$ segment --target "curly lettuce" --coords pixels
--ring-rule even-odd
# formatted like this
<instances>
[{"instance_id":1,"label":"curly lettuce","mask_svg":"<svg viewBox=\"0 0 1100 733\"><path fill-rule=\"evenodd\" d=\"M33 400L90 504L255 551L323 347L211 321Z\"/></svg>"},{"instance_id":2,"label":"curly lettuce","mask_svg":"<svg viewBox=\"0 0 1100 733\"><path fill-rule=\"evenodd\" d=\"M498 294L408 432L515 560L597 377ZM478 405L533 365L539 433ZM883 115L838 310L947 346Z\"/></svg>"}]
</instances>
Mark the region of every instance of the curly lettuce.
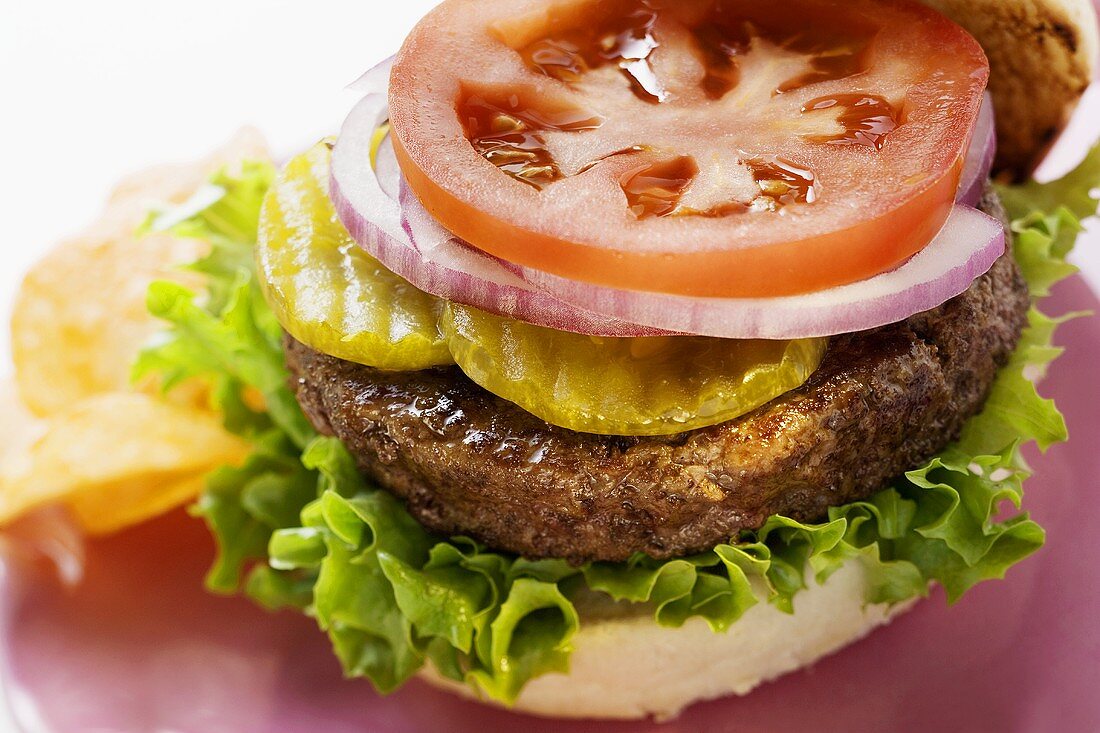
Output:
<instances>
[{"instance_id":1,"label":"curly lettuce","mask_svg":"<svg viewBox=\"0 0 1100 733\"><path fill-rule=\"evenodd\" d=\"M137 375L159 374L167 389L189 379L207 380L228 429L253 441L255 454L242 466L215 471L194 511L208 523L220 551L207 583L214 592L243 592L268 609L292 608L311 615L329 638L348 675L366 677L382 692L393 691L429 662L445 677L471 684L493 699L511 703L532 677L568 669L571 641L581 623L577 601L592 591L638 607L662 625L676 627L697 616L721 634L757 603L767 602L788 613L807 582L823 582L845 562L858 561L868 570L867 602L896 603L928 594L931 583L943 585L952 603L978 582L999 577L1044 545L1044 530L1020 511L1027 469L1020 448L1031 442L1044 449L1067 438L1065 423L1052 402L1041 397L1034 384L1060 352L1051 343L1058 323L1034 308L1016 355L1000 373L983 412L968 423L960 440L871 499L831 509L826 521L810 525L775 515L761 528L694 557L660 561L641 555L623 563L594 563L578 568L561 561L534 561L490 550L470 539L433 537L418 525L395 498L366 482L341 442L315 434L288 390L279 328L262 299L250 259L260 204L274 173L269 166L250 165L239 176L220 175L212 182L222 193L202 209L169 219L172 232L211 239L214 253L193 267L208 276L208 292L199 295L166 283L156 283L149 293L149 309L169 325L163 339L138 360ZM1002 189L1014 221L1015 253L1037 301L1075 269L1065 261L1085 217L1097 211L1093 190L1100 185L1100 147L1062 181ZM1017 511L1006 519L1005 504Z\"/></svg>"}]
</instances>

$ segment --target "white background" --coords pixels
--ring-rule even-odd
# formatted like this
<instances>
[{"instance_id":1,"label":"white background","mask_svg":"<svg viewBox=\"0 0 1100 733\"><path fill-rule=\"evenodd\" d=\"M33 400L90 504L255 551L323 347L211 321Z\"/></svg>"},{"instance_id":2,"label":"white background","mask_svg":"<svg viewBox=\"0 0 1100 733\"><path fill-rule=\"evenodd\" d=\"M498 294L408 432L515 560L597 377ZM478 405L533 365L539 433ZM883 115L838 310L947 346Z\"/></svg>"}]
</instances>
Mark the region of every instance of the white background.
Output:
<instances>
[{"instance_id":1,"label":"white background","mask_svg":"<svg viewBox=\"0 0 1100 733\"><path fill-rule=\"evenodd\" d=\"M242 124L253 123L265 132L276 151L292 151L334 131L355 97L342 86L394 51L409 28L435 0L404 0L400 2L316 0L193 0L172 4L147 0L0 0L0 279L0 322L5 323L21 273L51 244L93 220L111 186L120 176L153 163L194 158L217 146ZM1093 89L1053 169L1064 169L1100 132L1100 90ZM1093 282L1100 285L1100 247L1094 236L1077 255ZM0 337L0 375L8 369L6 337ZM0 710L0 731L6 730Z\"/></svg>"}]
</instances>

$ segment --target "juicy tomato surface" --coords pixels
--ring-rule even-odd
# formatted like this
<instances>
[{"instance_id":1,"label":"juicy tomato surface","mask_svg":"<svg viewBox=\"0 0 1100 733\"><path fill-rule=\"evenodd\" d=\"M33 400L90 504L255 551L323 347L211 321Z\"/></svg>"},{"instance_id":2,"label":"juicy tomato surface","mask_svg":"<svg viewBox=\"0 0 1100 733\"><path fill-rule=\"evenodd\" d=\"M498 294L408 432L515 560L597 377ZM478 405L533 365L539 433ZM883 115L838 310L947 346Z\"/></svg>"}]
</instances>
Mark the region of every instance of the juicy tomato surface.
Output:
<instances>
[{"instance_id":1,"label":"juicy tomato surface","mask_svg":"<svg viewBox=\"0 0 1100 733\"><path fill-rule=\"evenodd\" d=\"M561 0L445 0L415 28L396 59L391 78L390 110L398 158L412 190L443 225L475 246L507 261L583 282L627 289L697 296L764 297L797 294L855 282L896 267L929 243L948 217L990 69L982 49L966 31L915 0Z\"/></svg>"}]
</instances>

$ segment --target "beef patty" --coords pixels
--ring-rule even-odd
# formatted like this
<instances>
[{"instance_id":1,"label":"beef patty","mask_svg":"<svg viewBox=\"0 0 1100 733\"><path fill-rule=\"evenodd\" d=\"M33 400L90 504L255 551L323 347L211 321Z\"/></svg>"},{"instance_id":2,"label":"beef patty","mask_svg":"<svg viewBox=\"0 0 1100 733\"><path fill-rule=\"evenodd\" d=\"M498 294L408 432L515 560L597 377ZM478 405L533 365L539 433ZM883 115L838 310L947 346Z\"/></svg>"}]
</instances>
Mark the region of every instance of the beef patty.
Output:
<instances>
[{"instance_id":1,"label":"beef patty","mask_svg":"<svg viewBox=\"0 0 1100 733\"><path fill-rule=\"evenodd\" d=\"M440 535L468 535L494 548L537 558L564 558L574 562L623 560L640 551L663 559L707 550L779 513L806 522L825 518L828 508L869 497L901 474L926 462L957 436L964 422L980 410L997 372L1013 352L1026 318L1030 295L1014 260L1007 253L965 293L936 309L890 327L832 338L823 364L805 385L734 421L674 436L633 438L584 434L554 427L474 384L456 367L402 373L382 371L320 354L289 338L285 346L299 401L318 430L344 441L366 476L402 499L421 524ZM999 202L988 192L982 208L1004 219Z\"/></svg>"}]
</instances>

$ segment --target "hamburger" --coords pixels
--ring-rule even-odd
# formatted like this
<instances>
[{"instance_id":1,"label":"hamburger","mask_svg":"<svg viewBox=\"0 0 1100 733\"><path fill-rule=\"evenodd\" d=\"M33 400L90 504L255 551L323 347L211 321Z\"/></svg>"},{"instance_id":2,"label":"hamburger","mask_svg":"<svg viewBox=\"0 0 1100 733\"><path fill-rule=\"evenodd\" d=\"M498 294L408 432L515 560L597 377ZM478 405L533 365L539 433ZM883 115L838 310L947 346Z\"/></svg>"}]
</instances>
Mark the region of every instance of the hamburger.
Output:
<instances>
[{"instance_id":1,"label":"hamburger","mask_svg":"<svg viewBox=\"0 0 1100 733\"><path fill-rule=\"evenodd\" d=\"M1063 440L1064 424L1031 383L1048 361L1052 327L1033 306L1063 270L1076 219L1095 213L1095 157L1060 183L1022 183L1054 139L1092 76L1097 28L1088 4L798 0L777 10L735 0L584 2L445 0L415 28L396 57L356 83L363 96L338 136L324 140L280 169L254 162L218 174L205 194L149 218L149 231L210 242L195 283L154 283L147 304L168 329L137 358L136 381L213 412L228 434L196 505L220 545L210 587L316 617L347 672L390 692L414 676L487 701L554 717L670 717L695 701L748 691L863 637L942 584L952 600L1040 549L1044 531L1024 515L1001 515L1003 501L1021 505L1022 443ZM107 510L117 494L80 492L62 498L85 526L107 532L136 518ZM190 497L176 485L161 511Z\"/></svg>"}]
</instances>

